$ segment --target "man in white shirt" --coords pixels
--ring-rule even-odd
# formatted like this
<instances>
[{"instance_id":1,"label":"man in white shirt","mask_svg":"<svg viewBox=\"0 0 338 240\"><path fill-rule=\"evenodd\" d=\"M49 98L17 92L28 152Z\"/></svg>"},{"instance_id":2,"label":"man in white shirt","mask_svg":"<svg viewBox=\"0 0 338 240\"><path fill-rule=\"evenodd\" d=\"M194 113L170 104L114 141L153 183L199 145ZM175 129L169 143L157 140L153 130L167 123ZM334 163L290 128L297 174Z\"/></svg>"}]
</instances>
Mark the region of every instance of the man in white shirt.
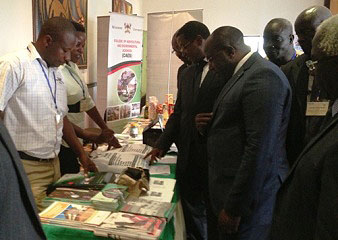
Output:
<instances>
[{"instance_id":1,"label":"man in white shirt","mask_svg":"<svg viewBox=\"0 0 338 240\"><path fill-rule=\"evenodd\" d=\"M44 23L36 43L29 44L27 48L12 54L6 55L0 59L0 109L3 113L4 122L18 150L31 185L33 194L39 209L42 210L42 200L46 195L46 190L48 185L59 178L60 174L58 154L62 138L62 136L78 155L81 162L86 172L90 170L96 170L95 164L88 158L76 136L72 125L68 120L66 116L68 110L67 105L67 98L65 85L57 67L69 60L71 50L75 44L75 29L69 21L59 16L48 20ZM77 129L77 134L81 137L85 137L83 132Z\"/></svg>"}]
</instances>

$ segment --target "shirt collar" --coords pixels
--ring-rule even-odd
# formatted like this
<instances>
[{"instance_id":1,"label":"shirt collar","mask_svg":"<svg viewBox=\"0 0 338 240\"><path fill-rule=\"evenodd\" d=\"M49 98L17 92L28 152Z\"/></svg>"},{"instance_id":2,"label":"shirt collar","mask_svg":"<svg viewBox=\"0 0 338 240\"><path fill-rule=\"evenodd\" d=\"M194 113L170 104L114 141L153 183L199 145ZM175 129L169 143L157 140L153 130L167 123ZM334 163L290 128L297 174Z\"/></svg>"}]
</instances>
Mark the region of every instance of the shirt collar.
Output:
<instances>
[{"instance_id":1,"label":"shirt collar","mask_svg":"<svg viewBox=\"0 0 338 240\"><path fill-rule=\"evenodd\" d=\"M42 59L42 58L35 47L33 43L30 43L27 47L27 49L29 53L29 55L32 61L36 60L36 59L42 63L47 69L48 67L47 63Z\"/></svg>"},{"instance_id":2,"label":"shirt collar","mask_svg":"<svg viewBox=\"0 0 338 240\"><path fill-rule=\"evenodd\" d=\"M247 54L240 60L235 69L233 75L235 75L235 74L245 63L250 57L254 52L251 51Z\"/></svg>"},{"instance_id":3,"label":"shirt collar","mask_svg":"<svg viewBox=\"0 0 338 240\"><path fill-rule=\"evenodd\" d=\"M332 106L332 117L334 117L338 112L338 99L336 99Z\"/></svg>"}]
</instances>

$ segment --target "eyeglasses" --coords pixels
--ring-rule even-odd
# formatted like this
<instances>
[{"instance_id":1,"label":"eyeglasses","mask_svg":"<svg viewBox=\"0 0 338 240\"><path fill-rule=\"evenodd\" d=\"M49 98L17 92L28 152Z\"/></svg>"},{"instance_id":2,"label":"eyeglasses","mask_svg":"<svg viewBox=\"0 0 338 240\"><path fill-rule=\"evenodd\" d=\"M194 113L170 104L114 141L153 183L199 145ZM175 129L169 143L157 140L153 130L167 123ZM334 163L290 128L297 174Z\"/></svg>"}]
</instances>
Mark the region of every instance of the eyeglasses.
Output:
<instances>
[{"instance_id":1,"label":"eyeglasses","mask_svg":"<svg viewBox=\"0 0 338 240\"><path fill-rule=\"evenodd\" d=\"M182 52L190 46L193 42L194 41L190 41L188 42L182 46L180 48L181 53Z\"/></svg>"}]
</instances>

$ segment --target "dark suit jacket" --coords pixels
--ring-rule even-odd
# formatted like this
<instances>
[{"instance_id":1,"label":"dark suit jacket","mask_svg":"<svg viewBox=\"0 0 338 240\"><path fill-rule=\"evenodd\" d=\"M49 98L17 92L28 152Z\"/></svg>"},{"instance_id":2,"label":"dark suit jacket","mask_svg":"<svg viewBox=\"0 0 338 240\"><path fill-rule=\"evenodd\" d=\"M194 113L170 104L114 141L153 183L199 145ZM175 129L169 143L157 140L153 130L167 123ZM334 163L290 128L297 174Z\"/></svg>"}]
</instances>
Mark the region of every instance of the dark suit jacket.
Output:
<instances>
[{"instance_id":1,"label":"dark suit jacket","mask_svg":"<svg viewBox=\"0 0 338 240\"><path fill-rule=\"evenodd\" d=\"M206 76L200 88L199 86L201 78L202 68L197 64L193 64L185 69L180 76L177 98L175 105L174 112L170 117L166 125L166 127L157 144L157 147L164 150L169 148L174 141L178 141L178 156L177 167L178 179L186 169L190 161L191 152L200 150L201 154L193 154L195 155L199 155L198 159L193 159L194 163L200 164L206 163L206 147L205 143L200 145L196 144L198 137L194 119L197 113L206 112L211 112L214 102L218 95L224 84L224 80L216 75L214 71L209 71Z\"/></svg>"},{"instance_id":2,"label":"dark suit jacket","mask_svg":"<svg viewBox=\"0 0 338 240\"><path fill-rule=\"evenodd\" d=\"M0 198L0 239L30 239L34 240L41 239L46 239L44 234L38 217L34 200L28 180L23 168L22 163L8 132L0 120L0 187L1 191Z\"/></svg>"},{"instance_id":3,"label":"dark suit jacket","mask_svg":"<svg viewBox=\"0 0 338 240\"><path fill-rule=\"evenodd\" d=\"M287 155L290 166L293 164L305 146L319 131L324 117L310 117L308 124L310 126L306 126L306 116L305 116L307 104L308 86L309 76L308 69L306 65L306 61L310 59L307 55L303 54L287 64L281 67L282 71L284 72L288 79L292 89L292 102L290 118L288 129L286 144L287 151ZM326 97L323 95L323 91L321 91L321 97Z\"/></svg>"},{"instance_id":4,"label":"dark suit jacket","mask_svg":"<svg viewBox=\"0 0 338 240\"><path fill-rule=\"evenodd\" d=\"M209 133L207 146L209 159L209 188L212 205L217 216L223 207L229 214L236 216L242 216L242 223L263 225L272 223L272 211L275 199L275 195L288 170L288 165L286 161L285 140L291 102L291 89L285 76L277 66L262 58L258 53L254 53L225 85L214 105L214 115Z\"/></svg>"},{"instance_id":5,"label":"dark suit jacket","mask_svg":"<svg viewBox=\"0 0 338 240\"><path fill-rule=\"evenodd\" d=\"M300 155L278 193L272 228L272 240L333 240L338 239L338 176L338 113L328 126L327 126L308 144Z\"/></svg>"}]
</instances>

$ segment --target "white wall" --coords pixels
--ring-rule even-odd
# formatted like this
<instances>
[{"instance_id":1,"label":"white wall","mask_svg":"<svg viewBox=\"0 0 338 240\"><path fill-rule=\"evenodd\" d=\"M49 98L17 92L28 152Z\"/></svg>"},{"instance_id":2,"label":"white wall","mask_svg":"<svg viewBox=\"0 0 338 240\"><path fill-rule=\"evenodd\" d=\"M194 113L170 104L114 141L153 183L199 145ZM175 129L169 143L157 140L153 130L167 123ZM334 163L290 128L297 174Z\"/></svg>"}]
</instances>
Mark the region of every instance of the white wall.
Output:
<instances>
[{"instance_id":1,"label":"white wall","mask_svg":"<svg viewBox=\"0 0 338 240\"><path fill-rule=\"evenodd\" d=\"M203 9L203 21L209 28L211 32L220 26L229 25L237 27L246 35L253 35L262 34L264 28L266 24L270 19L278 17L286 18L293 23L300 12L306 8L313 5L323 5L324 0L175 0L143 0L143 15L145 16L149 13L176 10L174 11L180 10ZM145 21L145 30L147 25Z\"/></svg>"},{"instance_id":2,"label":"white wall","mask_svg":"<svg viewBox=\"0 0 338 240\"><path fill-rule=\"evenodd\" d=\"M26 47L28 43L32 41L33 37L32 18L32 0L0 0L0 31L1 29L0 38L0 56L1 56L9 52L12 52L18 49Z\"/></svg>"},{"instance_id":3,"label":"white wall","mask_svg":"<svg viewBox=\"0 0 338 240\"><path fill-rule=\"evenodd\" d=\"M0 56L5 54L27 46L33 39L32 10L32 0L1 0L0 3ZM97 53L96 55L97 37L97 16L109 15L109 13L112 9L112 0L88 0L88 27L87 31L88 61L88 70L84 72L87 84L88 83L96 82L96 62ZM133 6L133 12L140 16L142 12L142 1L134 0L128 0Z\"/></svg>"}]
</instances>

